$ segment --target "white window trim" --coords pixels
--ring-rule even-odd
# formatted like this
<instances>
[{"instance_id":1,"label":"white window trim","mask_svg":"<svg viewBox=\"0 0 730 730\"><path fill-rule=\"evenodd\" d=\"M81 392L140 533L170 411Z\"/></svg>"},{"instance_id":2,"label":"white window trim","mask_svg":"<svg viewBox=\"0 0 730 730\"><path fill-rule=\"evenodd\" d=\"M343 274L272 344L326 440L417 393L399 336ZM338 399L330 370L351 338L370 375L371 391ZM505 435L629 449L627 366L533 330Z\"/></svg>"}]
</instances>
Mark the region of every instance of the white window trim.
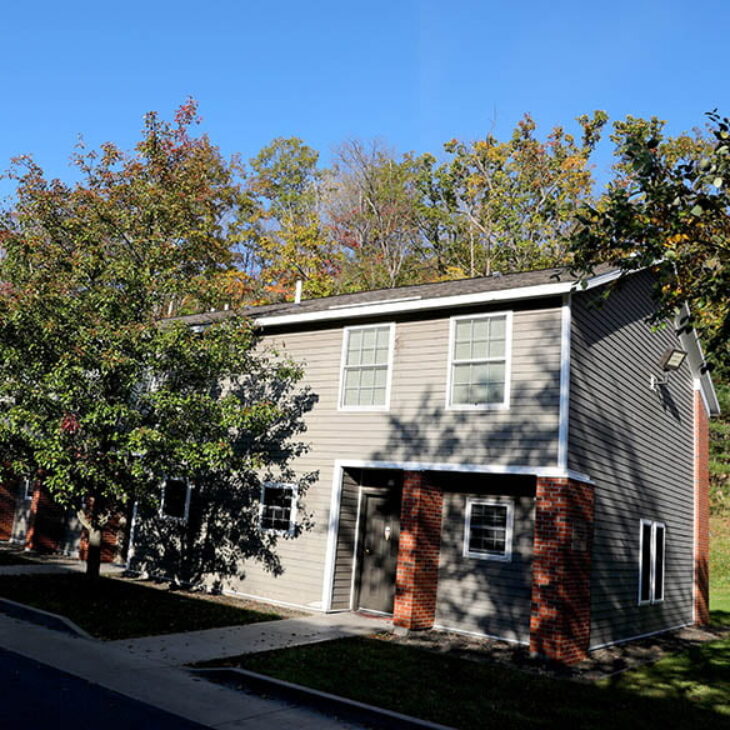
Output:
<instances>
[{"instance_id":1,"label":"white window trim","mask_svg":"<svg viewBox=\"0 0 730 730\"><path fill-rule=\"evenodd\" d=\"M295 532L296 520L298 501L298 485L295 483L284 482L269 481L261 483L259 511L259 528L263 534L270 534L292 536ZM265 488L278 489L283 489L290 488L292 491L292 497L289 520L289 528L286 530L280 530L269 528L263 528L262 524L263 518Z\"/></svg>"},{"instance_id":2,"label":"white window trim","mask_svg":"<svg viewBox=\"0 0 730 730\"><path fill-rule=\"evenodd\" d=\"M666 577L666 538L667 528L664 522L641 519L640 524L639 547L638 563L639 567L638 598L638 605L650 605L659 604L664 602ZM646 525L650 526L650 557L649 568L650 572L649 589L649 599L643 600L641 594L643 579L643 569L642 558L644 546L644 528ZM663 567L662 594L661 598L656 598L656 534L657 528L662 528L662 544Z\"/></svg>"},{"instance_id":3,"label":"white window trim","mask_svg":"<svg viewBox=\"0 0 730 730\"><path fill-rule=\"evenodd\" d=\"M512 558L512 549L514 514L514 504L513 500L502 500L468 497L466 502L463 553L464 557L472 559L493 560L503 562L511 562ZM502 507L507 509L506 529L505 538L505 553L501 555L484 553L478 553L470 551L469 546L469 539L471 527L471 520L472 506L476 504L482 505Z\"/></svg>"},{"instance_id":4,"label":"white window trim","mask_svg":"<svg viewBox=\"0 0 730 730\"><path fill-rule=\"evenodd\" d=\"M165 500L165 493L168 477L164 478L161 484L161 495L159 511L159 517L165 520L183 523L188 521L191 496L192 486L188 478L169 477L169 479L173 479L176 481L184 481L186 484L186 493L184 511L184 517L176 517L171 515L165 514L164 510Z\"/></svg>"},{"instance_id":5,"label":"white window trim","mask_svg":"<svg viewBox=\"0 0 730 730\"><path fill-rule=\"evenodd\" d=\"M25 502L32 501L34 495L35 489L34 479L26 476L23 480L23 498Z\"/></svg>"},{"instance_id":6,"label":"white window trim","mask_svg":"<svg viewBox=\"0 0 730 730\"><path fill-rule=\"evenodd\" d=\"M393 368L394 364L395 322L390 322L343 327L340 369L340 377L337 410L341 412L389 412ZM388 326L389 330L388 361L387 360L385 403L381 405L359 406L344 406L345 384L345 369L350 332L360 330L374 329Z\"/></svg>"},{"instance_id":7,"label":"white window trim","mask_svg":"<svg viewBox=\"0 0 730 730\"><path fill-rule=\"evenodd\" d=\"M446 386L446 410L455 411L471 411L508 410L510 406L510 395L512 348L512 332L513 314L511 310L456 316L450 318L449 343ZM504 397L501 402L478 404L452 404L452 378L454 359L456 322L463 320L485 319L505 316L505 378ZM503 358L488 358L479 362L501 361Z\"/></svg>"}]
</instances>

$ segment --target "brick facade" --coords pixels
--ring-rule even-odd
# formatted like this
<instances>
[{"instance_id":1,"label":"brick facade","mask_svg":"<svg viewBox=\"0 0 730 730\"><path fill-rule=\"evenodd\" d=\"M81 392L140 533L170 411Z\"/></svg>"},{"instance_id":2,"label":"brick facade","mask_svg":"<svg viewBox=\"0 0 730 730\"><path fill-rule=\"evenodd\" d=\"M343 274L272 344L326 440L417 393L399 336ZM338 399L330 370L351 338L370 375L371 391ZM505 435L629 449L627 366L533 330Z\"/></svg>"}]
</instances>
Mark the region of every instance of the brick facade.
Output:
<instances>
[{"instance_id":1,"label":"brick facade","mask_svg":"<svg viewBox=\"0 0 730 730\"><path fill-rule=\"evenodd\" d=\"M0 483L0 541L8 541L12 538L15 514L17 505L16 501L17 497L18 485L11 481L4 483Z\"/></svg>"},{"instance_id":2,"label":"brick facade","mask_svg":"<svg viewBox=\"0 0 730 730\"><path fill-rule=\"evenodd\" d=\"M393 620L395 626L407 629L427 629L433 626L435 617L442 516L443 496L441 489L430 482L428 472L404 472L399 547L396 574L396 588Z\"/></svg>"},{"instance_id":3,"label":"brick facade","mask_svg":"<svg viewBox=\"0 0 730 730\"><path fill-rule=\"evenodd\" d=\"M594 491L591 485L567 479L538 478L536 488L532 586L532 601L530 625L530 648L532 652L553 660L568 664L574 663L586 657L590 638L591 557L594 513Z\"/></svg>"},{"instance_id":4,"label":"brick facade","mask_svg":"<svg viewBox=\"0 0 730 730\"><path fill-rule=\"evenodd\" d=\"M695 391L694 398L695 429L694 436L695 470L695 520L694 533L695 555L694 600L695 622L701 625L708 624L710 620L709 611L709 417L699 391Z\"/></svg>"},{"instance_id":5,"label":"brick facade","mask_svg":"<svg viewBox=\"0 0 730 730\"><path fill-rule=\"evenodd\" d=\"M109 521L102 531L101 563L111 563L116 559L120 542L120 535L122 531L121 518L118 514L111 517ZM87 560L88 546L88 534L86 529L84 528L81 535L79 545L79 559L83 561Z\"/></svg>"},{"instance_id":6,"label":"brick facade","mask_svg":"<svg viewBox=\"0 0 730 730\"><path fill-rule=\"evenodd\" d=\"M35 488L29 511L29 524L25 539L25 549L48 553L56 552L60 549L66 530L64 509L55 503L47 491L40 483L36 482Z\"/></svg>"}]
</instances>

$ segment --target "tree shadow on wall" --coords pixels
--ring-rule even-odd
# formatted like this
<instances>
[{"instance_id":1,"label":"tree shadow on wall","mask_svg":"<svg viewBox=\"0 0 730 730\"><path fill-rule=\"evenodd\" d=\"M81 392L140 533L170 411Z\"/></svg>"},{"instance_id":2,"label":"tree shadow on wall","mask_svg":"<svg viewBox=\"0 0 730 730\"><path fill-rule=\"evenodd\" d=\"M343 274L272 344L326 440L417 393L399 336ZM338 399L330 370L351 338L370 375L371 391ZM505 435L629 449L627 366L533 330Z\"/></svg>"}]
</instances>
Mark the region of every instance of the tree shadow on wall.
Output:
<instances>
[{"instance_id":1,"label":"tree shadow on wall","mask_svg":"<svg viewBox=\"0 0 730 730\"><path fill-rule=\"evenodd\" d=\"M276 577L284 572L276 549L280 541L295 539L313 526L312 517L299 505L297 521L291 534L263 531L259 526L261 482L254 474L243 478L198 480L191 488L187 520L163 516L155 504L147 504L138 508L129 568L140 573L170 581L173 586L190 587L205 586L208 590L220 591L235 581L245 579L246 563L255 562L261 564L265 570ZM300 496L318 478L315 472L295 480L290 472L280 477L282 481L297 482Z\"/></svg>"}]
</instances>

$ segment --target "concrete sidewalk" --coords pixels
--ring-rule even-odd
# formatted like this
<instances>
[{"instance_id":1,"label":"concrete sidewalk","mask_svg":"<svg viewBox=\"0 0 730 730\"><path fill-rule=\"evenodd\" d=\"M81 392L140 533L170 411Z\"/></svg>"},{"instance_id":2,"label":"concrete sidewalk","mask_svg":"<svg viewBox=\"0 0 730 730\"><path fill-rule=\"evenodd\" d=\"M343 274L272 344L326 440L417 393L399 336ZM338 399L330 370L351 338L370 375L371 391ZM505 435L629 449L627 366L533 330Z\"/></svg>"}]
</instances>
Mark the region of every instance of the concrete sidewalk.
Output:
<instances>
[{"instance_id":1,"label":"concrete sidewalk","mask_svg":"<svg viewBox=\"0 0 730 730\"><path fill-rule=\"evenodd\" d=\"M146 657L158 663L170 666L176 666L215 659L321 642L351 636L365 635L390 629L391 623L385 619L364 617L356 614L342 613L338 614L317 614L304 617L199 631L122 640L108 643L135 656Z\"/></svg>"},{"instance_id":2,"label":"concrete sidewalk","mask_svg":"<svg viewBox=\"0 0 730 730\"><path fill-rule=\"evenodd\" d=\"M0 615L0 646L18 654L158 708L210 727L225 729L261 730L274 727L281 730L329 730L359 727L350 723L345 723L311 709L295 706L283 700L262 697L233 690L198 679L179 668L171 667L159 657L155 658L139 655L114 643L85 640Z\"/></svg>"},{"instance_id":3,"label":"concrete sidewalk","mask_svg":"<svg viewBox=\"0 0 730 730\"><path fill-rule=\"evenodd\" d=\"M65 559L57 559L44 561L39 559L38 562L31 562L15 565L0 565L0 576L9 575L62 574L71 573L82 573L86 571L86 563L73 558ZM101 574L106 575L120 574L124 572L124 566L108 563L103 563L100 568Z\"/></svg>"}]
</instances>

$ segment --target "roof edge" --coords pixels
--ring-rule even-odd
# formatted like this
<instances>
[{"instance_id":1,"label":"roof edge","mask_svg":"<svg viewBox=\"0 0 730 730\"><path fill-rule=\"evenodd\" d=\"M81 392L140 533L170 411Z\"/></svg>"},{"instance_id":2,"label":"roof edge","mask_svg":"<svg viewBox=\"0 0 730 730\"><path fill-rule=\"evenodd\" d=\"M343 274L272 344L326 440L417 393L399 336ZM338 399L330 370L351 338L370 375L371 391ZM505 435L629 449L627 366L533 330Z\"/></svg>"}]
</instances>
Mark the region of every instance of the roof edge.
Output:
<instances>
[{"instance_id":1,"label":"roof edge","mask_svg":"<svg viewBox=\"0 0 730 730\"><path fill-rule=\"evenodd\" d=\"M277 315L265 315L254 319L255 324L261 328L293 324L338 320L353 319L398 313L462 307L477 304L504 301L513 301L562 295L574 291L582 291L603 285L620 277L622 272L617 269L606 273L589 278L582 287L580 281L560 282L507 289L446 296L359 305L343 306L336 309Z\"/></svg>"}]
</instances>

